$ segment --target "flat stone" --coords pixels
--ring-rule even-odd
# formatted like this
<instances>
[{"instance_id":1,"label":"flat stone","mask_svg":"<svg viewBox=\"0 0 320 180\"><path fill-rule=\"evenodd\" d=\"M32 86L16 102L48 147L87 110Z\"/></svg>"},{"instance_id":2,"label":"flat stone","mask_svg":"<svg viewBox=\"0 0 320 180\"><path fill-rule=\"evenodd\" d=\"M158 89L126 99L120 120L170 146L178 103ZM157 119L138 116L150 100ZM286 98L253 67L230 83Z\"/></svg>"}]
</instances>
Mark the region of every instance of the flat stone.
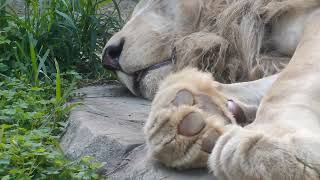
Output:
<instances>
[{"instance_id":1,"label":"flat stone","mask_svg":"<svg viewBox=\"0 0 320 180\"><path fill-rule=\"evenodd\" d=\"M178 180L191 180L195 179L204 180L214 178L205 169L197 170L180 171L164 167L160 164L151 160L146 157L146 150L142 128L148 116L151 102L143 99L132 96L128 90L120 85L115 84L104 86L93 86L82 88L76 91L76 98L71 102L80 102L81 104L72 110L69 119L68 127L61 139L61 148L70 159L77 159L84 156L92 156L105 165L100 172L106 174L110 180L120 179L141 180L159 179Z\"/></svg>"},{"instance_id":2,"label":"flat stone","mask_svg":"<svg viewBox=\"0 0 320 180\"><path fill-rule=\"evenodd\" d=\"M112 172L108 173L108 179L113 180L158 180L162 179L171 180L214 180L212 176L213 175L209 175L207 169L199 169L187 170L181 171L168 168L159 163L153 161L146 158L146 149L144 145L143 145L136 148L132 151L130 153L124 161Z\"/></svg>"}]
</instances>

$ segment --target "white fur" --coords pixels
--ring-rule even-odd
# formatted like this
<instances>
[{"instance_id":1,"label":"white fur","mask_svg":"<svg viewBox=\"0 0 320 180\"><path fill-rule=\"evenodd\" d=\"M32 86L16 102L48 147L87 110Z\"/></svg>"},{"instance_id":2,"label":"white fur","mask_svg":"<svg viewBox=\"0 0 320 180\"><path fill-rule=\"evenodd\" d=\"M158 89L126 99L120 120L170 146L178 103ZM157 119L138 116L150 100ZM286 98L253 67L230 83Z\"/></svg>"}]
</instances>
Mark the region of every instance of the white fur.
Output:
<instances>
[{"instance_id":1,"label":"white fur","mask_svg":"<svg viewBox=\"0 0 320 180\"><path fill-rule=\"evenodd\" d=\"M217 139L224 126L231 123L236 124L236 120L226 106L228 100L233 100L239 104L249 122L253 121L260 101L277 77L276 75L266 78L260 80L243 83L229 84L222 84L213 80L210 74L187 68L177 73L171 74L160 83L159 90L152 103L151 111L144 127L149 155L151 158L156 159L167 166L181 169L192 168L206 167L209 154L201 150L201 146L203 142L204 138ZM177 131L178 124L191 112L196 112L201 114L201 120L205 121L206 127L200 132L191 137L187 137L180 135ZM186 90L191 93L195 101L195 105L184 105L176 106L171 102L176 98L176 94L181 90ZM196 100L203 95L207 95L206 100L204 104ZM208 105L209 109L203 109L201 105ZM209 132L217 132L211 137Z\"/></svg>"},{"instance_id":2,"label":"white fur","mask_svg":"<svg viewBox=\"0 0 320 180\"><path fill-rule=\"evenodd\" d=\"M225 6L227 10L228 5L237 7L237 3L242 4L247 2L239 0L142 0L136 7L130 19L120 32L116 33L109 41L106 45L106 47L118 42L124 38L125 42L119 61L122 71L118 77L128 88L133 94L142 96L149 99L153 98L158 88L159 82L171 72L178 68L172 67L170 71L166 68L159 69L159 71L148 71L149 75L144 78L139 82L135 82L136 73L171 57L172 55L173 44L179 40L192 35L198 32L206 32L209 39L218 32L212 27L207 27L211 19L217 18L220 6ZM256 29L255 24L250 24L253 19L244 19L239 28L240 37L237 37L239 42L235 42L236 47L230 47L241 52L234 52L241 56L242 60L227 56L229 52L226 50L234 39L231 38L227 43L222 44L218 52L213 51L209 48L218 49L221 42L221 38L216 38L212 46L207 46L207 42L203 41L203 45L186 51L185 56L179 56L179 61L186 66L197 66L203 70L209 69L213 69L212 73L215 74L215 78L221 82L231 82L247 80L254 80L277 72L287 63L287 58L292 56L299 40L305 23L304 19L307 18L312 8L319 4L319 0L268 0L269 4L266 13L272 19L276 19L272 24L272 28L271 36L263 40L263 30L257 34L258 41L252 35L261 30ZM270 41L273 43L269 45L285 56L286 59L267 56L259 56L260 47ZM212 53L211 57L207 60L203 57L207 54L202 48L203 54L195 57L189 55L194 54L203 46L208 47L207 50ZM282 12L279 19L274 17L274 13ZM239 74L232 73L225 75L224 71L235 71ZM192 63L192 58L197 58L198 64ZM225 18L233 16L233 11L231 11ZM226 24L228 29L234 27L230 24ZM241 68L244 71L254 71L252 72L241 72ZM224 61L230 64L220 64ZM265 1L259 0L260 5ZM195 43L196 45L202 42L200 41ZM188 46L182 42L182 46ZM219 56L216 60L217 52ZM235 70L240 68L239 72ZM303 8L307 10L299 10ZM236 76L244 76L239 78ZM243 9L237 10L244 11Z\"/></svg>"},{"instance_id":3,"label":"white fur","mask_svg":"<svg viewBox=\"0 0 320 180\"><path fill-rule=\"evenodd\" d=\"M219 139L209 159L209 166L219 179L231 180L235 179L242 180L254 180L258 179L269 180L288 180L311 179L319 179L320 161L320 96L317 95L320 90L320 20L320 10L315 10L306 20L306 25L301 38L297 49L290 63L282 73L273 86L263 99L257 113L257 117L253 123L244 128L233 126L229 127Z\"/></svg>"}]
</instances>

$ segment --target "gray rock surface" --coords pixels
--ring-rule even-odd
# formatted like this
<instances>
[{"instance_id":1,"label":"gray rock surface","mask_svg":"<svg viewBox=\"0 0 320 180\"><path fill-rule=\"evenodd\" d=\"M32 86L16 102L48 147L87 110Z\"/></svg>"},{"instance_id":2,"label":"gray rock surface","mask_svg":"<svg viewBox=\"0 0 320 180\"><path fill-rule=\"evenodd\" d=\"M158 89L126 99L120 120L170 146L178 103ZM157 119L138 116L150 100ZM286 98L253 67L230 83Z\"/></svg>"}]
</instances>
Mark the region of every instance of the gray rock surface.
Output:
<instances>
[{"instance_id":1,"label":"gray rock surface","mask_svg":"<svg viewBox=\"0 0 320 180\"><path fill-rule=\"evenodd\" d=\"M121 13L121 18L125 21L127 21L137 3L140 1L138 0L115 0L115 1L119 8ZM107 14L114 11L115 9L114 1L106 6L102 7L101 11L106 13ZM116 12L115 14L117 14Z\"/></svg>"},{"instance_id":2,"label":"gray rock surface","mask_svg":"<svg viewBox=\"0 0 320 180\"><path fill-rule=\"evenodd\" d=\"M146 150L142 128L150 109L150 102L133 96L123 87L116 84L105 86L93 86L80 89L76 92L78 97L73 100L83 103L73 110L70 115L69 124L65 133L61 140L61 146L66 155L72 159L76 159L85 156L92 156L105 164L101 172L108 175L108 179L115 180L119 179L122 180L156 180L160 179L177 180L191 180L195 179L200 180L214 179L206 170L197 170L179 171L167 168L156 162L146 159Z\"/></svg>"}]
</instances>

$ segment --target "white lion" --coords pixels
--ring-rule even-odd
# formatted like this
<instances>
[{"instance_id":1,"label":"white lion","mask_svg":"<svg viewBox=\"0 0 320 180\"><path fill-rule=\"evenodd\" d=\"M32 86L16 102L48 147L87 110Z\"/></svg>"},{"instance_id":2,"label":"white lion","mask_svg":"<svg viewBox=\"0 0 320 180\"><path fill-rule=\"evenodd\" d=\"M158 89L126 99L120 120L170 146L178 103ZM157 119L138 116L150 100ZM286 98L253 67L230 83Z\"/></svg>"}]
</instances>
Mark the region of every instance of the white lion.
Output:
<instances>
[{"instance_id":1,"label":"white lion","mask_svg":"<svg viewBox=\"0 0 320 180\"><path fill-rule=\"evenodd\" d=\"M127 86L133 94L140 95L151 100L158 88L159 81L172 72L176 72L188 66L192 66L212 73L215 79L220 82L233 82L253 80L279 72L289 61L297 45L310 9L319 6L319 0L141 0L135 8L131 17L122 30L113 36L106 45L103 54L103 63L106 67L114 69L120 81Z\"/></svg>"},{"instance_id":2,"label":"white lion","mask_svg":"<svg viewBox=\"0 0 320 180\"><path fill-rule=\"evenodd\" d=\"M320 29L319 0L142 0L135 9L131 18L124 28L109 41L105 48L103 59L104 65L115 70L120 80L135 94L151 99L157 93L153 101L151 112L144 129L147 139L147 143L151 157L156 159L171 167L180 168L206 167L209 155L209 166L220 179L319 179L315 171L319 168L320 158L317 153L320 149L317 139L319 135L319 104L317 95L319 65L316 61L320 47ZM246 83L226 84L218 83L253 80L279 72L289 61L293 55L293 60L281 74ZM194 67L211 73L205 73L187 67ZM164 82L158 83L167 76ZM212 74L217 81L212 80Z\"/></svg>"}]
</instances>

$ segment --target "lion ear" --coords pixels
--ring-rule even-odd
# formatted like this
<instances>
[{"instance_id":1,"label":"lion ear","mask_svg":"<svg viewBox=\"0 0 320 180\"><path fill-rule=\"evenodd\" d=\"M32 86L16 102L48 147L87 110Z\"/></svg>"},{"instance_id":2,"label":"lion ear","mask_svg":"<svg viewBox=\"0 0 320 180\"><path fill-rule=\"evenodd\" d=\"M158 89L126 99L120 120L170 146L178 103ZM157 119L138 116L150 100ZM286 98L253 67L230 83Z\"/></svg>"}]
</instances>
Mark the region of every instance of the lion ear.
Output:
<instances>
[{"instance_id":1,"label":"lion ear","mask_svg":"<svg viewBox=\"0 0 320 180\"><path fill-rule=\"evenodd\" d=\"M232 113L237 123L238 124L242 126L246 125L247 123L248 122L243 110L237 103L232 100L228 100L227 105L228 110Z\"/></svg>"}]
</instances>

